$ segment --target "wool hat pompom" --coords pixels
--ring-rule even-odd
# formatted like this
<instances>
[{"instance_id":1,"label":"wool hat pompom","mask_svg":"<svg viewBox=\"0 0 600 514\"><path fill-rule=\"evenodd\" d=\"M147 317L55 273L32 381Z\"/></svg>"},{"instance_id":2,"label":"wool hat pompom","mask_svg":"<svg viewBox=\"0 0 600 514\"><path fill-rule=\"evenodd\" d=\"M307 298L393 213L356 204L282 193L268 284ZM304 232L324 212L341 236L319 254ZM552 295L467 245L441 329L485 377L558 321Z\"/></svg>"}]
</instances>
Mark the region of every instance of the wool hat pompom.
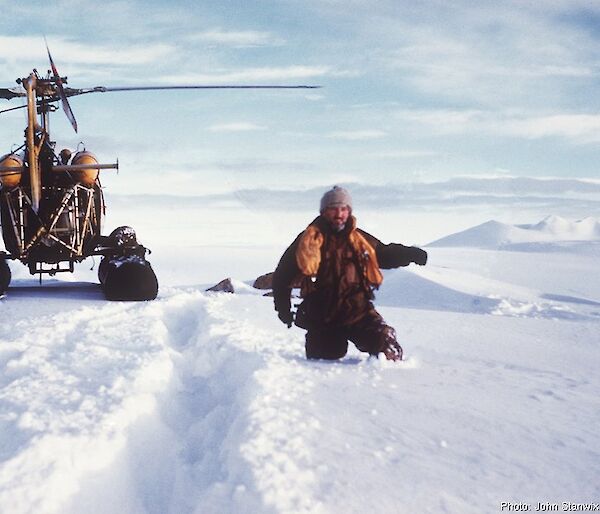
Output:
<instances>
[{"instance_id":1,"label":"wool hat pompom","mask_svg":"<svg viewBox=\"0 0 600 514\"><path fill-rule=\"evenodd\" d=\"M322 213L328 208L332 207L347 206L351 211L352 207L352 199L350 194L347 190L343 188L338 186L334 186L333 188L325 193L321 199L320 206L320 212Z\"/></svg>"}]
</instances>

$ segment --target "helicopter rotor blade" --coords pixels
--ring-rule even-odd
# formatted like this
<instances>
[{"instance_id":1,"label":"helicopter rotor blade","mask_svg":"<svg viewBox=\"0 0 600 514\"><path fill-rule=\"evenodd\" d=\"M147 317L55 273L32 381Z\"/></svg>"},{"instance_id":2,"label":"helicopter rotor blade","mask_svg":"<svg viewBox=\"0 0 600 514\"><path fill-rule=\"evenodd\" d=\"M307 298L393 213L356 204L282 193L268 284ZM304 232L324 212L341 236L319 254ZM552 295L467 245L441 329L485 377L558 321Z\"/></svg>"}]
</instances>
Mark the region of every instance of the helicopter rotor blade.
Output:
<instances>
[{"instance_id":1,"label":"helicopter rotor blade","mask_svg":"<svg viewBox=\"0 0 600 514\"><path fill-rule=\"evenodd\" d=\"M73 96L91 93L101 92L140 91L163 90L209 89L317 89L322 86L298 85L175 85L171 86L141 86L111 87L99 86L91 88L76 89L65 87L65 96Z\"/></svg>"},{"instance_id":2,"label":"helicopter rotor blade","mask_svg":"<svg viewBox=\"0 0 600 514\"><path fill-rule=\"evenodd\" d=\"M69 104L65 90L63 86L62 80L58 72L50 53L50 51L46 41L46 47L49 59L53 74L61 101L63 109L75 132L77 133L77 122Z\"/></svg>"},{"instance_id":3,"label":"helicopter rotor blade","mask_svg":"<svg viewBox=\"0 0 600 514\"><path fill-rule=\"evenodd\" d=\"M24 97L26 96L26 92L21 88L0 88L0 98L3 98L9 100L16 97Z\"/></svg>"},{"instance_id":4,"label":"helicopter rotor blade","mask_svg":"<svg viewBox=\"0 0 600 514\"><path fill-rule=\"evenodd\" d=\"M19 109L27 108L27 105L22 105L18 106L6 109L0 110L0 114L7 112L12 111Z\"/></svg>"},{"instance_id":5,"label":"helicopter rotor blade","mask_svg":"<svg viewBox=\"0 0 600 514\"><path fill-rule=\"evenodd\" d=\"M173 86L142 86L112 87L98 86L91 88L86 88L78 89L66 87L59 88L59 97L52 97L49 101L55 101L62 100L61 91L64 93L63 107L68 104L67 97L82 95L81 94L128 91L176 90L199 89L203 89L207 90L214 89L318 89L322 87L317 85L214 85L177 85ZM26 96L16 88L12 89L0 89L0 98L5 98L9 99L19 96ZM6 112L27 107L23 105L3 110L0 110L0 114ZM65 111L70 120L75 119L69 106L68 108L71 118L65 109ZM75 130L77 131L75 121Z\"/></svg>"}]
</instances>

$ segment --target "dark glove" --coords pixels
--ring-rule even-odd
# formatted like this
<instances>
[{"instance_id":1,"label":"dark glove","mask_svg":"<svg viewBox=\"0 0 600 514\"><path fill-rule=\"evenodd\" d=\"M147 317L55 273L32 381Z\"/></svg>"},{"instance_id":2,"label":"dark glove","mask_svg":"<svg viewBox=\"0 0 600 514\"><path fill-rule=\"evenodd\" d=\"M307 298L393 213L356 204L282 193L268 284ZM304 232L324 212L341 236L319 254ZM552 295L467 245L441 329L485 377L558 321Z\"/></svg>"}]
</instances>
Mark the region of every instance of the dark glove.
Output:
<instances>
[{"instance_id":1,"label":"dark glove","mask_svg":"<svg viewBox=\"0 0 600 514\"><path fill-rule=\"evenodd\" d=\"M418 265L423 266L427 263L428 256L427 252L417 247L412 247L413 254L411 258L411 261Z\"/></svg>"},{"instance_id":2,"label":"dark glove","mask_svg":"<svg viewBox=\"0 0 600 514\"><path fill-rule=\"evenodd\" d=\"M293 313L289 310L285 310L278 312L278 316L281 321L289 328L291 328L293 323L294 319Z\"/></svg>"}]
</instances>

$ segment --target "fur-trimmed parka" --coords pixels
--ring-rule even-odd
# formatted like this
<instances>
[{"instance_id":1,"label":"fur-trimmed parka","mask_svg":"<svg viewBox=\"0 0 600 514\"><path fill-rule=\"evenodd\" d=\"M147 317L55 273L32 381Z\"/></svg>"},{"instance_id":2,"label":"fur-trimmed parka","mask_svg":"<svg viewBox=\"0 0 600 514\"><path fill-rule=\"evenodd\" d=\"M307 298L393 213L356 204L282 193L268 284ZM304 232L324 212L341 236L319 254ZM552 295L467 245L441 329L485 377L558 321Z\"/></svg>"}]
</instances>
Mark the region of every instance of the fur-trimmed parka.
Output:
<instances>
[{"instance_id":1,"label":"fur-trimmed parka","mask_svg":"<svg viewBox=\"0 0 600 514\"><path fill-rule=\"evenodd\" d=\"M320 215L301 233L284 253L273 275L273 289L275 308L278 312L289 312L292 283L301 278L301 295L304 299L296 314L296 324L307 329L323 326L345 326L354 324L366 315L372 307L373 290L379 287L383 279L380 270L406 266L412 262L425 263L428 254L419 248L395 244L384 244L376 238L356 227L356 219L351 215L343 231L336 233L325 219Z\"/></svg>"}]
</instances>

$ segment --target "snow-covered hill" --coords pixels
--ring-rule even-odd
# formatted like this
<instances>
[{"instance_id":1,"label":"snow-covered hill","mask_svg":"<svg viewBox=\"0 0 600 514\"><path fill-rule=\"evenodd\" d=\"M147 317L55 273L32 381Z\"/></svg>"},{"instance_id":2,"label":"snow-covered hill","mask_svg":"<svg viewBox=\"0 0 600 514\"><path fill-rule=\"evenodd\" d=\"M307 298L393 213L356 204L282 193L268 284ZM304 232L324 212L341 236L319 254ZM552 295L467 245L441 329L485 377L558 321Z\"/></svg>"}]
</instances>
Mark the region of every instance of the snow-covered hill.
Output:
<instances>
[{"instance_id":1,"label":"snow-covered hill","mask_svg":"<svg viewBox=\"0 0 600 514\"><path fill-rule=\"evenodd\" d=\"M600 242L600 221L592 217L587 217L581 220L571 221L558 216L552 215L535 224L519 225L511 225L492 220L472 228L453 234L430 243L429 247L455 247L508 248L527 243L550 243L570 241Z\"/></svg>"}]
</instances>

